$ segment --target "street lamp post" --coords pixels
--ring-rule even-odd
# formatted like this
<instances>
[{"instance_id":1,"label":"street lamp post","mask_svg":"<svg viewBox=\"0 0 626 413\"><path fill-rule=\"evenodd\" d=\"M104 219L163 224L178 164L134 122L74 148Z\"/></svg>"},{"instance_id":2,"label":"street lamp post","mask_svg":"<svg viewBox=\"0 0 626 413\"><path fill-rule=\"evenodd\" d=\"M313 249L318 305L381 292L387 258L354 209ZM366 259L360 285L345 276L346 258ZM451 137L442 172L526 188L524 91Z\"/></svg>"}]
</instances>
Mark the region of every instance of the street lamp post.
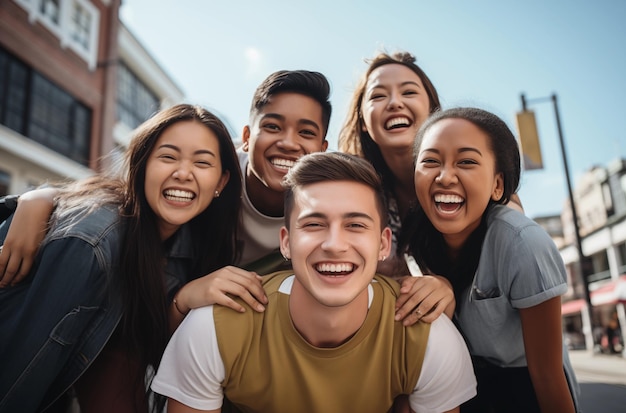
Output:
<instances>
[{"instance_id":1,"label":"street lamp post","mask_svg":"<svg viewBox=\"0 0 626 413\"><path fill-rule=\"evenodd\" d=\"M535 103L544 102L550 100L553 102L557 128L564 168L569 198L573 220L575 237L575 242L579 259L580 272L582 279L584 294L584 298L587 304L587 317L589 321L590 330L587 336L587 344L596 345L593 333L594 321L592 315L592 306L587 276L589 273L589 261L585 256L583 252L578 220L578 216L572 188L568 163L563 135L560 119L557 101L557 95L553 94L549 97L539 98L530 100L525 98L525 94L521 93L522 111L527 112L527 103Z\"/></svg>"}]
</instances>

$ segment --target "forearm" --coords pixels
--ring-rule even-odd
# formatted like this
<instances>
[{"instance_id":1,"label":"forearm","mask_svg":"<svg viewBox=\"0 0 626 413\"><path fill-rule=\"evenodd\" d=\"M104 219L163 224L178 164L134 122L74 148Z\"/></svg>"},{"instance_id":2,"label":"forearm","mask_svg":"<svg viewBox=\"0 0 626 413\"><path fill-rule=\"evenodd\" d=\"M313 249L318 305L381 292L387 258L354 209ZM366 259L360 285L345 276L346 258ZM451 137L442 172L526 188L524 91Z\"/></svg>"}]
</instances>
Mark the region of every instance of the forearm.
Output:
<instances>
[{"instance_id":1,"label":"forearm","mask_svg":"<svg viewBox=\"0 0 626 413\"><path fill-rule=\"evenodd\" d=\"M542 412L574 412L573 400L565 376L563 363L560 308L561 304L560 297L555 297L533 307L520 309L520 316L522 324L524 343L529 372L538 401Z\"/></svg>"},{"instance_id":2,"label":"forearm","mask_svg":"<svg viewBox=\"0 0 626 413\"><path fill-rule=\"evenodd\" d=\"M532 382L542 412L547 413L553 412L574 413L574 409L573 400L565 377L562 369L556 374L551 374L545 371L535 371L529 367Z\"/></svg>"}]
</instances>

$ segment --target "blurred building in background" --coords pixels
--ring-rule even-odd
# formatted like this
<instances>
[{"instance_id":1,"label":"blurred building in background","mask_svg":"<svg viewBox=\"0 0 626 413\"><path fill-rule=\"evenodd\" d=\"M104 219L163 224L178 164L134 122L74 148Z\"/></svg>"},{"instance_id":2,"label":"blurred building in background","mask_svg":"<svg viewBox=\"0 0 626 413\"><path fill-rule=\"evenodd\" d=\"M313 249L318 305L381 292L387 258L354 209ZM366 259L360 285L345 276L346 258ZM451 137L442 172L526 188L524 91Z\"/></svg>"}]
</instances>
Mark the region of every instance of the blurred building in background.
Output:
<instances>
[{"instance_id":1,"label":"blurred building in background","mask_svg":"<svg viewBox=\"0 0 626 413\"><path fill-rule=\"evenodd\" d=\"M590 270L587 278L592 306L591 314L596 331L591 331L591 321L586 318L583 280L578 268L579 259L576 247L572 211L568 200L564 204L563 211L560 217L562 231L557 231L555 217L546 217L534 219L549 232L560 250L568 271L569 291L563 298L562 313L565 334L572 348L582 348L586 345L582 334L587 333L595 335L596 351L624 353L626 317L624 306L626 302L626 159L617 159L605 166L593 166L577 182L574 189L574 200L576 204L583 254L588 258ZM616 320L618 331L611 338L611 329L615 329Z\"/></svg>"},{"instance_id":2,"label":"blurred building in background","mask_svg":"<svg viewBox=\"0 0 626 413\"><path fill-rule=\"evenodd\" d=\"M159 109L184 100L184 93L119 19L120 0L1 0L0 5L0 195L21 193L44 182L85 177L105 167L119 156L129 140L133 129ZM561 215L535 218L550 234L559 248L567 267L570 289L564 297L562 306L564 333L571 347L585 347L584 332L596 333L601 347L608 346L607 330L617 318L618 326L626 326L624 307L626 298L626 159L619 159L607 165L592 167L575 186L574 194L584 255L589 258L592 269L587 277L593 307L591 313L598 331L590 332L590 322L586 317L583 280L579 270L571 208L567 201Z\"/></svg>"},{"instance_id":3,"label":"blurred building in background","mask_svg":"<svg viewBox=\"0 0 626 413\"><path fill-rule=\"evenodd\" d=\"M184 93L119 20L120 0L2 0L0 4L0 195L21 193L44 182L81 178L100 170L120 153L128 142L133 129L160 108L183 101Z\"/></svg>"}]
</instances>

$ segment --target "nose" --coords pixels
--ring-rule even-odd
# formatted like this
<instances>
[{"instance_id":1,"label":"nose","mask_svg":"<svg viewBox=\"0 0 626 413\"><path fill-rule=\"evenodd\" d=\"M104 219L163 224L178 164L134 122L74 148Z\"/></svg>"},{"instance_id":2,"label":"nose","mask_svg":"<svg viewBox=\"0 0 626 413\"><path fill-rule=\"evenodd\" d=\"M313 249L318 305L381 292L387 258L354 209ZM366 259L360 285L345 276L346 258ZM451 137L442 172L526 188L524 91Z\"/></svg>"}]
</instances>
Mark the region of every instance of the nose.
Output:
<instances>
[{"instance_id":1,"label":"nose","mask_svg":"<svg viewBox=\"0 0 626 413\"><path fill-rule=\"evenodd\" d=\"M435 178L435 182L443 186L448 186L457 182L458 182L457 176L454 170L454 168L450 167L442 167L440 170L439 175Z\"/></svg>"},{"instance_id":2,"label":"nose","mask_svg":"<svg viewBox=\"0 0 626 413\"><path fill-rule=\"evenodd\" d=\"M322 244L322 250L335 253L342 252L347 250L347 244L345 235L345 231L343 227L339 225L333 225L335 226L330 226L326 234L325 240Z\"/></svg>"},{"instance_id":3,"label":"nose","mask_svg":"<svg viewBox=\"0 0 626 413\"><path fill-rule=\"evenodd\" d=\"M403 107L403 103L402 98L400 93L394 91L390 93L389 98L388 105L388 109L398 109Z\"/></svg>"},{"instance_id":4,"label":"nose","mask_svg":"<svg viewBox=\"0 0 626 413\"><path fill-rule=\"evenodd\" d=\"M173 178L181 181L190 180L193 178L193 174L190 167L185 163L183 162L178 165L174 171L172 175Z\"/></svg>"},{"instance_id":5,"label":"nose","mask_svg":"<svg viewBox=\"0 0 626 413\"><path fill-rule=\"evenodd\" d=\"M278 147L286 151L297 151L300 147L298 143L298 132L294 129L288 128L290 129L285 130L281 138L277 143Z\"/></svg>"}]
</instances>

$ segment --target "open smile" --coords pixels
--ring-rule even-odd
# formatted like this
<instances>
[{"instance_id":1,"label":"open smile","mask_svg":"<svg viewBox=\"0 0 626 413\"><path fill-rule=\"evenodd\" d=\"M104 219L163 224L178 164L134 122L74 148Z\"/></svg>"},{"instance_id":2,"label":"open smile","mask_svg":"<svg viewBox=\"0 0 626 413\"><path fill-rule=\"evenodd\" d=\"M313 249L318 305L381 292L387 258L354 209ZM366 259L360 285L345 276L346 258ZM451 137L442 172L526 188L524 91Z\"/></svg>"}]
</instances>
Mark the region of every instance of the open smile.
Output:
<instances>
[{"instance_id":1,"label":"open smile","mask_svg":"<svg viewBox=\"0 0 626 413\"><path fill-rule=\"evenodd\" d=\"M434 199L435 205L438 211L444 214L452 214L458 211L465 204L465 200L461 196L448 194L435 194Z\"/></svg>"},{"instance_id":2,"label":"open smile","mask_svg":"<svg viewBox=\"0 0 626 413\"><path fill-rule=\"evenodd\" d=\"M350 274L354 271L356 266L351 263L319 263L315 265L316 271L322 275L332 277L338 277L345 276Z\"/></svg>"},{"instance_id":3,"label":"open smile","mask_svg":"<svg viewBox=\"0 0 626 413\"><path fill-rule=\"evenodd\" d=\"M194 192L177 189L167 189L163 191L163 195L167 200L175 202L191 202L196 196Z\"/></svg>"}]
</instances>

